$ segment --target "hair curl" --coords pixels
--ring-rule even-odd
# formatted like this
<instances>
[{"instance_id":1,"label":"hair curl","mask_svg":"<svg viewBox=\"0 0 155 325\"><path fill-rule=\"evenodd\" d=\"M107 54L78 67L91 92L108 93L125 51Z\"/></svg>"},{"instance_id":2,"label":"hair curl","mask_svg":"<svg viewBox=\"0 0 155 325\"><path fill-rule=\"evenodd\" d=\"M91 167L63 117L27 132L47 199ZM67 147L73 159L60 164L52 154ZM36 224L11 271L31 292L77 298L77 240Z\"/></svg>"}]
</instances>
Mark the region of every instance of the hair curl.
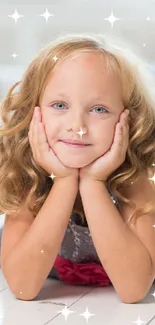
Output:
<instances>
[{"instance_id":1,"label":"hair curl","mask_svg":"<svg viewBox=\"0 0 155 325\"><path fill-rule=\"evenodd\" d=\"M21 80L16 83L12 86L1 104L1 116L4 124L0 131L0 214L5 213L10 215L14 215L19 212L23 201L35 217L46 199L53 184L53 182L45 170L38 166L34 160L28 137L29 126L33 115L34 107L39 105L48 82L49 78L54 67L71 55L80 54L84 52L95 51L103 54L104 57L108 59L109 66L117 72L122 84L124 107L130 110L129 129L129 144L124 163L108 177L107 182L109 188L115 197L119 200L135 208L134 204L121 194L121 189L125 186L131 186L131 182L137 181L141 172L144 172L149 177L153 175L153 170L155 146L155 84L154 79L148 71L142 59L134 54L128 49L124 49L124 44L121 46L112 39L99 34L91 35L71 34L59 38L46 46L40 52L33 60L28 67ZM146 214L151 211L155 211L155 199L154 202L149 202L142 208L134 211L132 217L137 217L141 214ZM35 195L37 199L33 207L30 206L31 198ZM19 90L14 93L14 89L19 85ZM59 59L56 61L52 60L55 56ZM84 217L82 214L81 217L84 223ZM9 119L9 113L11 113L11 117Z\"/></svg>"}]
</instances>

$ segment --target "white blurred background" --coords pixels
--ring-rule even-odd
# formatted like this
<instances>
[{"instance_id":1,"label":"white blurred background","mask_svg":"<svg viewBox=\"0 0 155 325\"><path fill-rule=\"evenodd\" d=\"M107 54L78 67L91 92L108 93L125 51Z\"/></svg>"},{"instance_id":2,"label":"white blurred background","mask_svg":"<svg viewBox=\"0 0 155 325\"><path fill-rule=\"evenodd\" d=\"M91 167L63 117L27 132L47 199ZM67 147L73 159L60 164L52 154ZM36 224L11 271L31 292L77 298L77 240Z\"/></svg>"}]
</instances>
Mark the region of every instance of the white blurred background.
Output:
<instances>
[{"instance_id":1,"label":"white blurred background","mask_svg":"<svg viewBox=\"0 0 155 325\"><path fill-rule=\"evenodd\" d=\"M9 88L17 81L21 79L23 73L33 58L38 52L43 47L54 39L66 33L82 32L101 33L115 37L125 42L143 58L146 60L151 70L155 75L155 0L132 0L128 1L118 0L50 0L45 1L41 0L24 0L1 0L0 3L0 91L0 101L4 98ZM112 24L104 19L111 16L112 10L114 16L121 19L115 21L112 29ZM16 24L14 19L7 16L15 14L15 8L19 15L25 16L18 19ZM39 15L46 13L46 7L51 16L46 21L45 17ZM13 54L18 55L13 57Z\"/></svg>"}]
</instances>

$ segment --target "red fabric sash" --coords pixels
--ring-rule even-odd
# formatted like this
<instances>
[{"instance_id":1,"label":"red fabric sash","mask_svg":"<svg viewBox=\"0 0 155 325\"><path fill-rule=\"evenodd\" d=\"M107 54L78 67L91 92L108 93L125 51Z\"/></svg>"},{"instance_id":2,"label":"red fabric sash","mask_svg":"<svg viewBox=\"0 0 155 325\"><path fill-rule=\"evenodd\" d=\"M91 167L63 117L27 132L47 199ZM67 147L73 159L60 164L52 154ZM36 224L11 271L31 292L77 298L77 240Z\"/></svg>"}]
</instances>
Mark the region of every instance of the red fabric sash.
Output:
<instances>
[{"instance_id":1,"label":"red fabric sash","mask_svg":"<svg viewBox=\"0 0 155 325\"><path fill-rule=\"evenodd\" d=\"M93 284L97 286L107 286L112 283L111 282L104 269L102 265L94 262L82 263L72 263L71 261L63 259L62 257L58 255L53 266L55 267L59 275L60 280L62 280L70 284L80 284L78 285L86 284L91 285Z\"/></svg>"}]
</instances>

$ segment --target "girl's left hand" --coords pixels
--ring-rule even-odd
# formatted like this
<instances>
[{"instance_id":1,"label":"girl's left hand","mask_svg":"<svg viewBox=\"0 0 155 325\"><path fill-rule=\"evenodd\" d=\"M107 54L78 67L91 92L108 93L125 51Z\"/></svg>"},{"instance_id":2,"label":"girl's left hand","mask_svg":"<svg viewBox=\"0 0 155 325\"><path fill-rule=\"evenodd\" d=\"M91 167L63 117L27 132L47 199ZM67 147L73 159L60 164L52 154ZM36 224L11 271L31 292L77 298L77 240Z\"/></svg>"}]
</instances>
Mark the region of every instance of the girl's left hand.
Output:
<instances>
[{"instance_id":1,"label":"girl's left hand","mask_svg":"<svg viewBox=\"0 0 155 325\"><path fill-rule=\"evenodd\" d=\"M123 163L125 159L129 141L129 133L128 116L129 110L126 109L126 110L121 113L120 118L120 122L117 123L115 130L114 140L110 150L96 160L90 164L80 169L80 181L85 178L90 178L96 180L102 181L106 181L110 174L115 170ZM121 131L121 127L122 125L122 129Z\"/></svg>"}]
</instances>

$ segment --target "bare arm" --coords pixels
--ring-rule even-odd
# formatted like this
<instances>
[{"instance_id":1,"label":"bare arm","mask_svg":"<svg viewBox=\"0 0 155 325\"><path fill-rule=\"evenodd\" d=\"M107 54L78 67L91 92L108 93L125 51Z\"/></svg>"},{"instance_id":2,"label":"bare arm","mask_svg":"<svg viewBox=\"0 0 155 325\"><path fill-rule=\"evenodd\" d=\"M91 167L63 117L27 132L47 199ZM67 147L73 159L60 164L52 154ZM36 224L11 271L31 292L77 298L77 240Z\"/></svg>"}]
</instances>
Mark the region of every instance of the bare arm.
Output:
<instances>
[{"instance_id":1,"label":"bare arm","mask_svg":"<svg viewBox=\"0 0 155 325\"><path fill-rule=\"evenodd\" d=\"M23 300L31 300L35 298L39 292L53 265L63 239L78 190L78 179L71 177L65 177L67 178L57 179L54 183L50 192L47 198L39 212L29 228L20 241L15 245L6 259L2 266L2 270L11 290L16 297ZM41 253L42 249L44 253Z\"/></svg>"},{"instance_id":2,"label":"bare arm","mask_svg":"<svg viewBox=\"0 0 155 325\"><path fill-rule=\"evenodd\" d=\"M83 180L82 185L80 185L80 192L82 199L85 213L90 230L94 243L96 249L102 264L119 296L123 302L131 303L143 299L153 283L153 271L149 254L145 246L142 242L130 229L124 221L121 215L112 202L112 201L105 185L101 181L87 180Z\"/></svg>"}]
</instances>

